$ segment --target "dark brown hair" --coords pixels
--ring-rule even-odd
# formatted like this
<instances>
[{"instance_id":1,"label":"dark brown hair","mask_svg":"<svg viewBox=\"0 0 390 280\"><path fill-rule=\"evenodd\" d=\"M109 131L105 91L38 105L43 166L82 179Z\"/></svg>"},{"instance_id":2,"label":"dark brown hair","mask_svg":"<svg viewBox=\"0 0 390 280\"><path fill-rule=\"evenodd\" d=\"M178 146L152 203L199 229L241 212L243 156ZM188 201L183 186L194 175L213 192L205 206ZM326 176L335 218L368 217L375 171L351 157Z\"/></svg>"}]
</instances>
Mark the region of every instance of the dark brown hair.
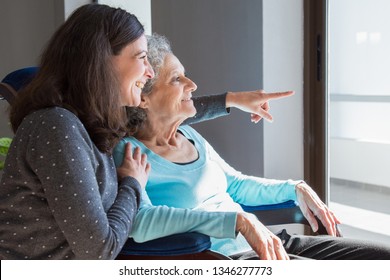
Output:
<instances>
[{"instance_id":1,"label":"dark brown hair","mask_svg":"<svg viewBox=\"0 0 390 280\"><path fill-rule=\"evenodd\" d=\"M101 152L111 153L112 149L121 137L125 136L129 129L125 109L121 107L119 95L120 87L111 62L112 55L118 55L125 46L134 41L144 34L144 28L135 16L123 10L97 4L89 4L78 8L60 28L53 35L42 55L39 72L29 85L20 92L11 108L10 117L12 127L15 132L25 116L36 110L56 106L66 108L75 114L84 125L92 140Z\"/></svg>"}]
</instances>

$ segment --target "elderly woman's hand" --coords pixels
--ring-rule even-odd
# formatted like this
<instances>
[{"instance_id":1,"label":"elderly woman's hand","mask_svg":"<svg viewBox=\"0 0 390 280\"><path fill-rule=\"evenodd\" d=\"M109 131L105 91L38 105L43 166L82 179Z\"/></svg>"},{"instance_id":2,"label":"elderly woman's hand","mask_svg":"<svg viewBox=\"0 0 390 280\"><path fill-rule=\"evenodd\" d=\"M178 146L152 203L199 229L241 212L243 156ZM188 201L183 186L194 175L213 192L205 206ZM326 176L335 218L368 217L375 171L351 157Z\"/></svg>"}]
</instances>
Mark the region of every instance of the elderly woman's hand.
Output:
<instances>
[{"instance_id":1,"label":"elderly woman's hand","mask_svg":"<svg viewBox=\"0 0 390 280\"><path fill-rule=\"evenodd\" d=\"M236 227L236 231L240 232L245 238L254 251L256 252L261 260L288 260L289 257L283 246L281 240L264 226L253 214L243 213L238 213L237 218Z\"/></svg>"},{"instance_id":2,"label":"elderly woman's hand","mask_svg":"<svg viewBox=\"0 0 390 280\"><path fill-rule=\"evenodd\" d=\"M294 94L294 91L279 92L273 93L267 93L263 90L257 90L255 91L231 92L227 92L226 103L226 107L235 107L241 110L246 112L251 113L251 121L257 123L263 118L267 119L269 121L273 121L272 115L268 112L270 108L269 105L269 101L273 99L278 99L290 96Z\"/></svg>"},{"instance_id":3,"label":"elderly woman's hand","mask_svg":"<svg viewBox=\"0 0 390 280\"><path fill-rule=\"evenodd\" d=\"M336 225L341 223L340 222L335 215L327 206L325 203L323 203L313 189L304 182L297 184L296 189L297 200L300 208L303 214L308 221L313 231L316 232L318 229L318 223L315 217L319 219L326 229L328 234L332 236L338 236L338 231Z\"/></svg>"},{"instance_id":4,"label":"elderly woman's hand","mask_svg":"<svg viewBox=\"0 0 390 280\"><path fill-rule=\"evenodd\" d=\"M122 164L121 166L117 168L118 179L120 180L125 177L130 176L138 180L138 181L143 189L146 185L150 170L150 165L147 161L147 157L146 154L141 154L139 147L136 147L133 154L132 151L131 144L127 143L125 147L125 152Z\"/></svg>"}]
</instances>

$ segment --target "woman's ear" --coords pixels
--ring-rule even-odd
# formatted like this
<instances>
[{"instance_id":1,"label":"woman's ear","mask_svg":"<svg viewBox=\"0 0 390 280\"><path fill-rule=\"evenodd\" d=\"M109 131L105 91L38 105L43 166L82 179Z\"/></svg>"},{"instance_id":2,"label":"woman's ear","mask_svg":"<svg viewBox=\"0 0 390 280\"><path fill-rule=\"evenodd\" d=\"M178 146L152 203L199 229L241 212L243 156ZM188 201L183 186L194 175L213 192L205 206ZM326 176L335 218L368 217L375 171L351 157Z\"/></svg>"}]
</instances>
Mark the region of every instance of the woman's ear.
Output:
<instances>
[{"instance_id":1,"label":"woman's ear","mask_svg":"<svg viewBox=\"0 0 390 280\"><path fill-rule=\"evenodd\" d=\"M148 96L144 94L141 94L141 101L139 107L144 109L148 108Z\"/></svg>"}]
</instances>

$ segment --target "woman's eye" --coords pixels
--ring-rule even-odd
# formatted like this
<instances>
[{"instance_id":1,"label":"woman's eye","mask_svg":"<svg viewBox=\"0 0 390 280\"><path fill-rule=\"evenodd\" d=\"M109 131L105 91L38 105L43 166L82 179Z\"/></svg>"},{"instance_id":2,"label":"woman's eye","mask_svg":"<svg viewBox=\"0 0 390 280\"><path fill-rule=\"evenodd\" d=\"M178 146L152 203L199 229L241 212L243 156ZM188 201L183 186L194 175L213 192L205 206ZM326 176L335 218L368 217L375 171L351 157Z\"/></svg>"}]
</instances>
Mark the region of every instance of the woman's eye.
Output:
<instances>
[{"instance_id":1,"label":"woman's eye","mask_svg":"<svg viewBox=\"0 0 390 280\"><path fill-rule=\"evenodd\" d=\"M183 82L185 80L186 76L185 74L178 74L180 75L173 76L172 81L175 82Z\"/></svg>"},{"instance_id":2,"label":"woman's eye","mask_svg":"<svg viewBox=\"0 0 390 280\"><path fill-rule=\"evenodd\" d=\"M175 82L181 81L180 80L180 76L176 76L174 77L173 77L172 81Z\"/></svg>"}]
</instances>

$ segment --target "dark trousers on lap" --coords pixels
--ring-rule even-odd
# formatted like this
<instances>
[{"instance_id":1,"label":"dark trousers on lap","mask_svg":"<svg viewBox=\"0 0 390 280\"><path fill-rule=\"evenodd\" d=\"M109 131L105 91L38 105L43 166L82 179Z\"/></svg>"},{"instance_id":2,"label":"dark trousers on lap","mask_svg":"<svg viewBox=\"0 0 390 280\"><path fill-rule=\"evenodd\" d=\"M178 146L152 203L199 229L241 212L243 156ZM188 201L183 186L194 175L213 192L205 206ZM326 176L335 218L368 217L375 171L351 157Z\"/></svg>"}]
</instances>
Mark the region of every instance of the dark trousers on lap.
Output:
<instances>
[{"instance_id":1,"label":"dark trousers on lap","mask_svg":"<svg viewBox=\"0 0 390 280\"><path fill-rule=\"evenodd\" d=\"M291 236L284 230L277 234L277 235L281 240L287 252L292 260L302 260L306 259L325 260L390 260L390 245L369 241L352 239L341 237L333 237L325 235L314 236L298 235L293 235ZM256 253L252 251L230 256L234 259L239 260L252 260L259 259Z\"/></svg>"}]
</instances>

